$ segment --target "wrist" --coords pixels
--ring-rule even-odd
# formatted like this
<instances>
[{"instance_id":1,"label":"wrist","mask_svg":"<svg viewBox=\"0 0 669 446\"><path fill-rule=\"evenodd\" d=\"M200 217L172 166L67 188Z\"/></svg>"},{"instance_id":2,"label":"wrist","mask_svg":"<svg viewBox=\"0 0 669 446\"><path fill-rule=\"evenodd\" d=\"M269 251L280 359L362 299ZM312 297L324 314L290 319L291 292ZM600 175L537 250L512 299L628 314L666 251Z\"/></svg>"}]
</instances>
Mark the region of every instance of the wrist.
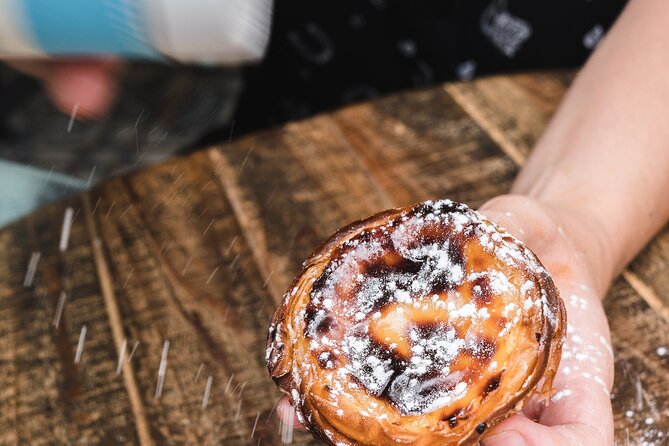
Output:
<instances>
[{"instance_id":1,"label":"wrist","mask_svg":"<svg viewBox=\"0 0 669 446\"><path fill-rule=\"evenodd\" d=\"M612 280L618 272L616 258L611 248L612 246L598 218L584 210L574 206L566 206L559 202L536 197L521 195L504 195L495 198L482 206L481 211L497 222L518 238L524 241L539 257L545 263L544 257L550 255L553 259L552 264L563 264L565 268L586 268L587 276L592 279L590 285L602 299ZM553 258L559 258L558 263Z\"/></svg>"}]
</instances>

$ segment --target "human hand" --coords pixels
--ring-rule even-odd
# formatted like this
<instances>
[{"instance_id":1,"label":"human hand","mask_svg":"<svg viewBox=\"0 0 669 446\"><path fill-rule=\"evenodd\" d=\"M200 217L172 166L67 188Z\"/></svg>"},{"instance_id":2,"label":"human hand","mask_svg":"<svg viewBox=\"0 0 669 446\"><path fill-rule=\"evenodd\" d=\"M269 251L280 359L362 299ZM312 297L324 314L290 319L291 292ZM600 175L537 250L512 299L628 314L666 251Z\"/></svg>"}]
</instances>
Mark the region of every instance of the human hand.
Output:
<instances>
[{"instance_id":1,"label":"human hand","mask_svg":"<svg viewBox=\"0 0 669 446\"><path fill-rule=\"evenodd\" d=\"M604 262L607 249L601 238L597 223L571 209L552 207L522 196L507 195L495 198L482 206L481 212L524 242L538 257L551 274L567 309L568 332L559 369L554 382L555 393L547 406L532 399L525 404L521 413L512 416L493 429L482 441L482 446L607 446L613 444L613 419L609 393L613 382L614 366L607 320L601 302L611 275Z\"/></svg>"},{"instance_id":2,"label":"human hand","mask_svg":"<svg viewBox=\"0 0 669 446\"><path fill-rule=\"evenodd\" d=\"M35 77L41 80L54 105L62 112L80 119L97 119L106 113L113 103L117 87L117 80L122 68L122 63L115 59L97 59L73 59L51 60L46 61L14 59L5 61L18 70Z\"/></svg>"},{"instance_id":3,"label":"human hand","mask_svg":"<svg viewBox=\"0 0 669 446\"><path fill-rule=\"evenodd\" d=\"M592 261L606 256L606 246L600 238L596 223L572 210L549 207L527 197L507 195L498 197L482 206L481 212L527 244L535 253L550 272L567 308L568 332L560 366L554 381L555 393L547 406L533 398L526 402L521 413L512 416L490 431L481 442L482 446L603 446L612 444L613 422L609 393L613 382L613 362L608 325L601 301L608 285L610 275L604 262ZM295 415L287 399L283 397L276 411L286 424L299 426L297 419L288 420Z\"/></svg>"}]
</instances>

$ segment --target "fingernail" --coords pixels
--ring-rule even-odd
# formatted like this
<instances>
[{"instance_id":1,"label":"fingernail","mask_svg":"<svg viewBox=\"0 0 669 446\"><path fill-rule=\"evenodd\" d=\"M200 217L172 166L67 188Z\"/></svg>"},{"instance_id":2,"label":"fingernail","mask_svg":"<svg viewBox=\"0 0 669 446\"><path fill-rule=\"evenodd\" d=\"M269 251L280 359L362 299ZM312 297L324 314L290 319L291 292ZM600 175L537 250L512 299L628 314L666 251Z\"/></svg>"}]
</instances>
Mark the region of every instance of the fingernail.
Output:
<instances>
[{"instance_id":1,"label":"fingernail","mask_svg":"<svg viewBox=\"0 0 669 446\"><path fill-rule=\"evenodd\" d=\"M492 435L481 440L481 446L528 446L523 436L517 432L513 431L505 431L497 434Z\"/></svg>"}]
</instances>

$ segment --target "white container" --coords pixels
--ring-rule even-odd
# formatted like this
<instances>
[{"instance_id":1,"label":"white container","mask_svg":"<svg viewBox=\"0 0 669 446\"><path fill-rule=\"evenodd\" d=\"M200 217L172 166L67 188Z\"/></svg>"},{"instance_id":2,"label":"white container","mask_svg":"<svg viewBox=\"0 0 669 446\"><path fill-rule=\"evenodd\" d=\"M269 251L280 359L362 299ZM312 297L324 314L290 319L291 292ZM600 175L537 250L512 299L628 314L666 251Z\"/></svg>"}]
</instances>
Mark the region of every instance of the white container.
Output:
<instances>
[{"instance_id":1,"label":"white container","mask_svg":"<svg viewBox=\"0 0 669 446\"><path fill-rule=\"evenodd\" d=\"M234 64L259 60L262 56L268 40L271 17L272 0L1 0L0 5L0 57L15 57L28 58L62 56L112 56L156 60L177 60L181 62Z\"/></svg>"}]
</instances>

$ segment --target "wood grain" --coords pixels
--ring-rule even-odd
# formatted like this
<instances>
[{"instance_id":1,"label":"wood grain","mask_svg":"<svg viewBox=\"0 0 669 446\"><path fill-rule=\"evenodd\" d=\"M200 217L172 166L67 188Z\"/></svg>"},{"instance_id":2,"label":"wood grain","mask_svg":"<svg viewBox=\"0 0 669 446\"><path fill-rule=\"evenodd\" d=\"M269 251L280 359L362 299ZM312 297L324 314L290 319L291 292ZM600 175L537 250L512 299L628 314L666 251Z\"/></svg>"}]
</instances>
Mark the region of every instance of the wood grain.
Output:
<instances>
[{"instance_id":1,"label":"wood grain","mask_svg":"<svg viewBox=\"0 0 669 446\"><path fill-rule=\"evenodd\" d=\"M288 284L310 252L340 226L380 210L430 198L447 197L477 205L506 190L566 90L572 73L547 73L495 77L397 94L256 134L105 183L87 195L46 208L0 232L0 250L9 260L0 269L0 444L133 444L280 445L280 429L274 406L279 396L264 367L264 346L267 323ZM612 328L617 372L613 398L617 444L661 444L660 433L669 431L669 358L657 347L669 346L669 264L669 231L663 232L614 285L605 303ZM68 251L60 253L57 246L65 207L77 210ZM31 252L43 253L31 289L21 287ZM164 341L170 341L162 398L154 398ZM59 329L53 328L53 314L61 289L69 295ZM81 363L74 365L74 352L82 324L89 327ZM130 348L137 346L132 358L122 364L122 377L115 374L123 341ZM317 444L307 433L295 432L294 444ZM211 375L212 385L207 407L203 408L205 384Z\"/></svg>"},{"instance_id":2,"label":"wood grain","mask_svg":"<svg viewBox=\"0 0 669 446\"><path fill-rule=\"evenodd\" d=\"M0 269L0 389L0 444L61 444L76 443L100 444L107 441L137 443L135 424L128 396L122 382L115 375L116 354L102 296L97 282L86 231L80 211L73 223L67 254L62 256L58 248L64 209L68 205L78 209L78 202L72 201L58 206L52 206L41 212L40 217L17 224L0 234L1 251L7 260ZM32 289L24 289L22 284L26 266L32 251L41 251L42 255ZM74 364L75 349L83 323L88 325L88 332L80 364ZM61 290L68 295L57 329L53 323L55 310Z\"/></svg>"}]
</instances>

